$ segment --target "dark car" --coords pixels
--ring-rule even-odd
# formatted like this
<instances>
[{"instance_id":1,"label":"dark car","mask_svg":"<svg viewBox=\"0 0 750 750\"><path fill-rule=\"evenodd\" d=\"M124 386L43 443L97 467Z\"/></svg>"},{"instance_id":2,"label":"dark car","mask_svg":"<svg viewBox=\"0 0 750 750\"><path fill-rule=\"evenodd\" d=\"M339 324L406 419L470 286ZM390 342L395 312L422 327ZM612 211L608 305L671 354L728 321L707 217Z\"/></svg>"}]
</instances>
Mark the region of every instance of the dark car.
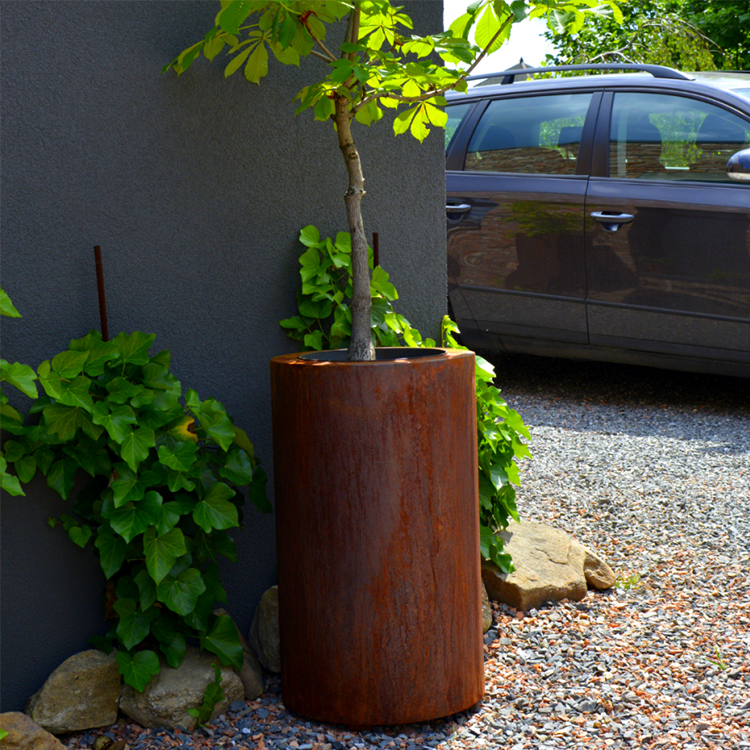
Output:
<instances>
[{"instance_id":1,"label":"dark car","mask_svg":"<svg viewBox=\"0 0 750 750\"><path fill-rule=\"evenodd\" d=\"M447 112L447 219L449 300L466 346L750 376L750 150L750 73L681 73L665 67L618 66L640 72L526 80L515 69L491 76L465 94L449 94ZM578 65L544 70L569 70Z\"/></svg>"}]
</instances>

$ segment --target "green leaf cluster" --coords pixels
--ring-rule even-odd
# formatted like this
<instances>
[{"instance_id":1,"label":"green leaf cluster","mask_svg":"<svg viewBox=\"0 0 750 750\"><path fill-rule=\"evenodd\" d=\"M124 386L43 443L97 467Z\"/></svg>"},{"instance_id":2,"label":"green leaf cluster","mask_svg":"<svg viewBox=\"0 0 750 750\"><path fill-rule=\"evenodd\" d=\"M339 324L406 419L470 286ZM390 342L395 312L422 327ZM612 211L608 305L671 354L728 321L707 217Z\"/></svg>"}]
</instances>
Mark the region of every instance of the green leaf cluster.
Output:
<instances>
[{"instance_id":1,"label":"green leaf cluster","mask_svg":"<svg viewBox=\"0 0 750 750\"><path fill-rule=\"evenodd\" d=\"M689 71L711 71L750 63L750 8L744 0L641 0L636 4L625 4L615 13L600 12L589 14L585 21L574 28L563 29L552 26L544 35L555 44L556 54L547 56L547 63L555 65L589 63L593 62L658 64ZM744 16L745 24L739 21Z\"/></svg>"},{"instance_id":2,"label":"green leaf cluster","mask_svg":"<svg viewBox=\"0 0 750 750\"><path fill-rule=\"evenodd\" d=\"M508 407L493 383L495 375L492 365L480 357L476 357L476 379L480 528L480 548L484 558L493 561L503 572L511 572L513 568L510 556L503 552L503 542L496 531L506 528L510 519L519 520L515 487L520 484L517 461L531 455L524 440L530 440L530 435L519 414ZM297 294L298 315L279 322L291 338L301 342L304 350L320 350L346 347L351 330L351 243L348 233L338 233L335 239L322 239L316 227L310 225L300 231L300 241L306 248L300 258L301 287ZM374 346L436 346L434 341L423 337L403 316L395 312L392 302L399 298L385 271L378 266L373 268L372 250L367 248L372 277L371 333ZM454 337L459 332L456 324L446 316L442 325L442 345L465 350Z\"/></svg>"},{"instance_id":3,"label":"green leaf cluster","mask_svg":"<svg viewBox=\"0 0 750 750\"><path fill-rule=\"evenodd\" d=\"M74 543L85 548L90 540L110 585L106 611L115 620L106 638L95 645L107 650L117 643L119 669L127 682L140 691L159 668L159 651L172 667L179 666L189 639L197 640L224 663L241 667L243 658L237 632L229 616L212 614L215 603L227 599L219 579L218 557L236 561L235 544L228 531L243 523L244 488L259 511L271 512L265 489L266 478L245 432L237 428L221 403L211 398L202 401L192 388L183 395L181 383L170 371L170 352L149 353L155 336L137 332L105 342L94 330L39 366L36 375L44 393L33 402L29 423L2 424L14 435L2 448L19 481L27 483L39 472L64 499L72 498L72 513L50 521L51 527L61 523Z\"/></svg>"},{"instance_id":4,"label":"green leaf cluster","mask_svg":"<svg viewBox=\"0 0 750 750\"><path fill-rule=\"evenodd\" d=\"M349 233L339 232L334 239L329 238L321 239L318 229L311 225L300 230L300 242L307 248L300 257L301 287L296 296L299 314L280 322L290 338L301 341L306 350L317 350L347 348L350 342L352 310L352 282L351 241ZM371 333L373 344L377 346L436 346L432 339L424 339L405 317L395 312L392 304L399 296L387 273L379 266L373 268L373 251L368 246L368 262L371 273Z\"/></svg>"},{"instance_id":5,"label":"green leaf cluster","mask_svg":"<svg viewBox=\"0 0 750 750\"><path fill-rule=\"evenodd\" d=\"M37 378L36 374L30 366L16 362L12 364L0 358L0 382L6 382L30 398L37 398L38 394L35 382ZM4 450L0 450L0 488L11 496L25 496L19 481L31 471L31 461L22 462L18 476L13 475L7 471L8 465ZM3 429L13 434L17 434L22 429L23 419L17 409L10 405L8 397L0 389L0 420ZM21 316L6 292L0 287L0 316L17 318Z\"/></svg>"},{"instance_id":6,"label":"green leaf cluster","mask_svg":"<svg viewBox=\"0 0 750 750\"><path fill-rule=\"evenodd\" d=\"M433 126L445 127L444 93L449 90L466 91L465 79L482 57L495 51L509 38L512 24L529 17L546 17L552 29L579 30L586 15L608 7L616 16L618 11L614 0L477 0L445 32L423 36L414 35L412 18L386 0L347 0L275 2L236 0L223 0L213 28L203 38L180 53L164 70L174 69L178 74L184 73L201 53L211 61L224 50L227 60L225 78L242 69L247 80L256 84L268 74L270 53L282 64L299 66L301 58L313 55L328 63L326 76L299 91L297 113L311 109L316 120L327 121L335 115L335 101L345 102L350 118L368 126L382 118L385 108L399 111L392 124L396 135L408 132L422 142ZM327 27L348 15L356 17L339 48L327 46Z\"/></svg>"}]
</instances>

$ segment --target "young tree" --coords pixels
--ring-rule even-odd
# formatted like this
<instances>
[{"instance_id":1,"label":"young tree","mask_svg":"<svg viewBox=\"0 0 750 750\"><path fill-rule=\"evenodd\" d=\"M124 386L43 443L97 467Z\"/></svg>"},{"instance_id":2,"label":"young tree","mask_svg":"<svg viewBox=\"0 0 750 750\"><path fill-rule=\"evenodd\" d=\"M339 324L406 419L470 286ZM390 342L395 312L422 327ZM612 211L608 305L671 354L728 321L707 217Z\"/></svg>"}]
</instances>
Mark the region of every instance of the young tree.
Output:
<instances>
[{"instance_id":1,"label":"young tree","mask_svg":"<svg viewBox=\"0 0 750 750\"><path fill-rule=\"evenodd\" d=\"M243 67L246 80L257 84L268 72L269 50L281 64L298 65L302 57L313 57L326 64L313 83L299 91L297 114L311 108L316 120L332 121L348 174L345 204L352 245L353 286L350 361L363 361L375 359L370 327L370 287L366 239L361 208L364 191L364 172L352 132L353 121L369 126L383 117L383 108L399 111L392 124L396 135L408 132L422 142L433 126L444 127L447 117L442 108L446 90L466 90L465 78L487 54L494 52L509 38L512 24L528 17L545 17L556 30L582 28L585 13L606 11L620 21L619 9L613 0L476 0L447 32L424 36L412 36L413 23L401 8L392 6L388 0L298 0L283 2L260 0L223 0L213 28L199 41L182 52L165 70L172 68L181 75L201 52L211 61L227 47L226 77ZM335 47L328 39L327 27L343 20L347 23L342 42Z\"/></svg>"}]
</instances>

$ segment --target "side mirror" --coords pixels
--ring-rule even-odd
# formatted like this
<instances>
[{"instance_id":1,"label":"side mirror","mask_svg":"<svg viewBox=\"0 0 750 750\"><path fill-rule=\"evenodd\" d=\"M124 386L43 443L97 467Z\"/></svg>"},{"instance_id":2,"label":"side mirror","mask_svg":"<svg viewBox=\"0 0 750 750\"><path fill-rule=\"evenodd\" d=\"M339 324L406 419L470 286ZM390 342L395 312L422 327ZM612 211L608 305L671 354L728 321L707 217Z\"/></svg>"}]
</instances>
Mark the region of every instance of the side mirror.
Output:
<instances>
[{"instance_id":1,"label":"side mirror","mask_svg":"<svg viewBox=\"0 0 750 750\"><path fill-rule=\"evenodd\" d=\"M750 183L750 148L739 151L731 156L727 163L726 170L728 178L733 181Z\"/></svg>"}]
</instances>

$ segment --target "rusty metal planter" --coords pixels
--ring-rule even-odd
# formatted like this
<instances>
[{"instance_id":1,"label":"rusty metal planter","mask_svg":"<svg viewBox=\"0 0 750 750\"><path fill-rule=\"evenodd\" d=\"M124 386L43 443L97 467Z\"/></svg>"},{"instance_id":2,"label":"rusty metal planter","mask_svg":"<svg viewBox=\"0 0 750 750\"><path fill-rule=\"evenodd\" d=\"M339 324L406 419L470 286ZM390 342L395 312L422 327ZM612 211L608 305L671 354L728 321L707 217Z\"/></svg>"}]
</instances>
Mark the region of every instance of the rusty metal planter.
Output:
<instances>
[{"instance_id":1,"label":"rusty metal planter","mask_svg":"<svg viewBox=\"0 0 750 750\"><path fill-rule=\"evenodd\" d=\"M484 686L478 533L476 413L473 353L453 350L379 349L377 362L348 362L334 351L316 355L340 357L340 362L289 355L271 360L280 629L283 700L289 709L316 720L362 726L420 722L462 711L481 699Z\"/></svg>"}]
</instances>

